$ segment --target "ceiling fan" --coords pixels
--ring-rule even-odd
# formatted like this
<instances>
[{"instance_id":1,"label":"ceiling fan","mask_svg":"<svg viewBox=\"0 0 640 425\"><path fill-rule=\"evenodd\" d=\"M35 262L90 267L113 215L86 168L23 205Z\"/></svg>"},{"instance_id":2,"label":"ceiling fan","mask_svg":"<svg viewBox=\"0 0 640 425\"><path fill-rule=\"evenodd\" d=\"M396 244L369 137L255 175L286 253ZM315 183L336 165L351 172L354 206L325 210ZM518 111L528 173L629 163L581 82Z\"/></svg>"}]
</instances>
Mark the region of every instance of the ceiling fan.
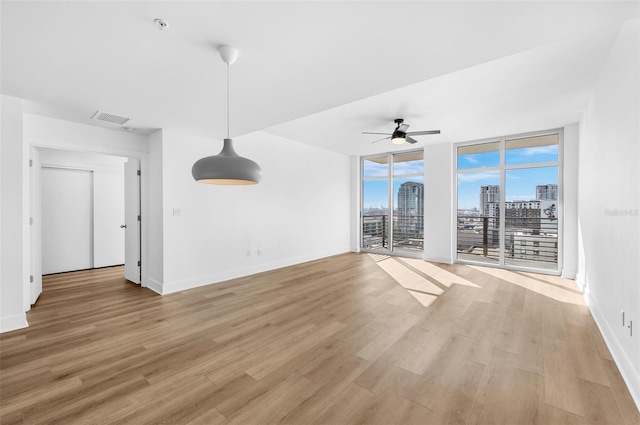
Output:
<instances>
[{"instance_id":1,"label":"ceiling fan","mask_svg":"<svg viewBox=\"0 0 640 425\"><path fill-rule=\"evenodd\" d=\"M410 125L402 123L405 121L401 118L393 120L397 125L393 133L362 132L362 134L367 134L386 135L387 137L371 142L376 143L383 140L390 139L392 143L398 145L402 144L406 142L413 144L418 141L409 136L422 135L440 134L440 130L419 131L411 132L406 132Z\"/></svg>"}]
</instances>

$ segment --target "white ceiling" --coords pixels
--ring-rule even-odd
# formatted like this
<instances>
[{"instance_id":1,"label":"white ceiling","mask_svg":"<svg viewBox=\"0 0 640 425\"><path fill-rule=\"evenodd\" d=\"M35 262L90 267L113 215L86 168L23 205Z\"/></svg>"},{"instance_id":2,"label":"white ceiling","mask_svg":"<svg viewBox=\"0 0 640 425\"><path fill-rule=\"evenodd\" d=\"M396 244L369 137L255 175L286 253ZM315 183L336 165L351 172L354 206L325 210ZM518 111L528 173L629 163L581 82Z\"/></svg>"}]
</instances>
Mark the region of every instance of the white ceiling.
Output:
<instances>
[{"instance_id":1,"label":"white ceiling","mask_svg":"<svg viewBox=\"0 0 640 425\"><path fill-rule=\"evenodd\" d=\"M394 118L405 118L411 130L441 129L440 136L418 136L419 144L466 140L556 127L577 120L608 54L621 23L638 17L638 1L578 2L473 2L261 1L257 2L165 1L113 2L1 1L1 92L26 99L29 112L96 125L90 118L96 110L133 118L125 125L139 129L170 128L187 133L222 139L226 133L226 68L215 49L220 44L233 44L241 53L231 70L231 136L237 136L261 129L305 143L347 154L365 154L390 150L392 145L386 141L371 145L376 136L362 136L361 131L392 131ZM160 32L153 21L156 17L165 19L170 27Z\"/></svg>"}]
</instances>

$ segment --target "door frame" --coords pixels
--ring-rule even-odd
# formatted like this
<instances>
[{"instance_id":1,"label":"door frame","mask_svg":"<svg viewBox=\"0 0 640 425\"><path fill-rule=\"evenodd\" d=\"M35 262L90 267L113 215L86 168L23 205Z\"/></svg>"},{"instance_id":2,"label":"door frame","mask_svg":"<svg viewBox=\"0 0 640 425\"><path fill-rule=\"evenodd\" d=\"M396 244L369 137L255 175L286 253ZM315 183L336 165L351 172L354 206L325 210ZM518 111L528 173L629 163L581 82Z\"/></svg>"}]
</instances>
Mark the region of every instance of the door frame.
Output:
<instances>
[{"instance_id":1,"label":"door frame","mask_svg":"<svg viewBox=\"0 0 640 425\"><path fill-rule=\"evenodd\" d=\"M423 243L423 249L413 252L394 249L393 221L394 213L394 194L393 187L395 175L394 168L395 163L393 159L395 155L409 154L415 152L422 152L424 162L424 148L418 148L392 152L383 152L383 153L360 156L358 162L359 166L358 179L359 196L358 215L358 229L357 233L358 237L357 246L358 252L363 252L375 254L390 255L401 257L414 258L422 259L424 255L424 240ZM381 180L386 180L388 183L387 191L389 210L386 215L389 225L387 230L388 248L382 248L378 249L370 248L366 248L362 246L364 216L363 215L364 189L364 178L363 173L365 160L386 157L388 162L388 175L367 179L370 181ZM424 179L425 175L424 170L421 176L425 185ZM424 218L423 220L423 236L424 234Z\"/></svg>"},{"instance_id":2,"label":"door frame","mask_svg":"<svg viewBox=\"0 0 640 425\"><path fill-rule=\"evenodd\" d=\"M141 260L141 281L140 286L144 287L148 287L148 267L145 266L149 263L149 233L148 220L144 220L149 214L149 190L148 186L149 168L150 161L148 152L142 152L101 146L89 147L86 145L67 141L38 138L31 138L25 137L25 142L29 144L29 147L37 148L45 148L88 153L125 157L129 159L135 159L139 161L141 173L140 180L140 190L138 194L138 200L140 207L141 223L140 242ZM41 236L37 242L39 246L33 247L30 246L30 250L42 248L42 241ZM37 182L38 186L37 189L40 193L40 182ZM33 189L29 189L29 197Z\"/></svg>"},{"instance_id":3,"label":"door frame","mask_svg":"<svg viewBox=\"0 0 640 425\"><path fill-rule=\"evenodd\" d=\"M562 275L564 263L564 145L564 127L506 135L451 144L452 154L452 177L453 185L452 232L451 254L453 263L466 264L550 275ZM500 255L499 264L463 259L458 259L457 244L458 184L457 151L458 147L480 144L489 142L500 142L500 164L494 168L500 171L500 186L502 193L506 193L506 187L505 183L507 170L531 168L549 166L558 166L558 191L557 195L558 201L558 248L557 269L553 270L509 264L505 264L505 229L506 217L504 213L500 218ZM506 140L543 136L557 133L558 139L558 160L553 162L530 163L515 165L506 165L504 156ZM505 212L505 196L501 196L500 203L500 210ZM464 172L475 172L475 170L466 168Z\"/></svg>"}]
</instances>

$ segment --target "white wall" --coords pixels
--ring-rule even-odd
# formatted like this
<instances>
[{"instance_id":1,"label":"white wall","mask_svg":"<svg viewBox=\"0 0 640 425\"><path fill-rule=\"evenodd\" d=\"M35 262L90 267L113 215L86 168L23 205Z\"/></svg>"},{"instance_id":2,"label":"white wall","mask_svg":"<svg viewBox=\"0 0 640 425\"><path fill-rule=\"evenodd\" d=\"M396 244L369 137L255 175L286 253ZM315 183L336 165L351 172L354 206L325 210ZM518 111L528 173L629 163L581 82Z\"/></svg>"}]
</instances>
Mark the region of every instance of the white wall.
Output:
<instances>
[{"instance_id":1,"label":"white wall","mask_svg":"<svg viewBox=\"0 0 640 425\"><path fill-rule=\"evenodd\" d=\"M361 179L360 158L356 156L352 156L350 159L351 168L350 187L351 216L350 227L350 248L352 252L360 252L361 209Z\"/></svg>"},{"instance_id":2,"label":"white wall","mask_svg":"<svg viewBox=\"0 0 640 425\"><path fill-rule=\"evenodd\" d=\"M143 157L148 151L148 145L146 136L117 129L112 129L82 124L31 114L24 114L24 138L27 143L34 146L61 149L82 152L89 152L120 156L137 157Z\"/></svg>"},{"instance_id":3,"label":"white wall","mask_svg":"<svg viewBox=\"0 0 640 425\"><path fill-rule=\"evenodd\" d=\"M562 173L562 183L559 188L562 192L562 204L563 218L561 223L563 236L562 241L562 277L570 279L576 279L578 256L578 170L579 140L579 128L577 123L573 123L565 126L563 132Z\"/></svg>"},{"instance_id":4,"label":"white wall","mask_svg":"<svg viewBox=\"0 0 640 425\"><path fill-rule=\"evenodd\" d=\"M163 131L158 131L149 136L149 168L148 173L149 177L148 181L151 185L148 191L148 199L149 207L148 214L143 214L143 225L148 226L149 232L149 253L147 262L143 261L143 275L146 271L148 278L148 287L159 293L162 293L162 285L164 281L164 250L163 246L164 242L164 218L163 195L164 180L163 173Z\"/></svg>"},{"instance_id":5,"label":"white wall","mask_svg":"<svg viewBox=\"0 0 640 425\"><path fill-rule=\"evenodd\" d=\"M311 147L283 138L259 132L234 139L236 152L259 163L263 170L263 179L258 185L241 187L197 184L191 176L191 167L200 157L218 154L222 145L221 141L190 136L163 129L161 141L155 140L151 143L152 157L158 157L154 150L161 143L163 190L162 197L163 271L161 293L168 293L350 251L350 157ZM180 216L173 215L174 209L180 209Z\"/></svg>"},{"instance_id":6,"label":"white wall","mask_svg":"<svg viewBox=\"0 0 640 425\"><path fill-rule=\"evenodd\" d=\"M624 378L636 402L640 407L640 160L639 49L639 19L634 19L623 26L600 76L580 124L579 183L579 229L580 235L578 282L583 287L592 312ZM627 320L633 320L635 329L632 337L621 321L621 310L625 310Z\"/></svg>"},{"instance_id":7,"label":"white wall","mask_svg":"<svg viewBox=\"0 0 640 425\"><path fill-rule=\"evenodd\" d=\"M453 216L454 207L453 198L452 145L447 143L432 145L427 145L424 150L425 184L424 192L425 212L424 259L430 261L452 263L452 258Z\"/></svg>"},{"instance_id":8,"label":"white wall","mask_svg":"<svg viewBox=\"0 0 640 425\"><path fill-rule=\"evenodd\" d=\"M0 333L28 326L25 311L29 310L30 300L29 269L30 265L28 216L29 212L28 147L23 142L22 100L2 95L0 105L1 125L0 162L0 198L2 203L0 207Z\"/></svg>"}]
</instances>

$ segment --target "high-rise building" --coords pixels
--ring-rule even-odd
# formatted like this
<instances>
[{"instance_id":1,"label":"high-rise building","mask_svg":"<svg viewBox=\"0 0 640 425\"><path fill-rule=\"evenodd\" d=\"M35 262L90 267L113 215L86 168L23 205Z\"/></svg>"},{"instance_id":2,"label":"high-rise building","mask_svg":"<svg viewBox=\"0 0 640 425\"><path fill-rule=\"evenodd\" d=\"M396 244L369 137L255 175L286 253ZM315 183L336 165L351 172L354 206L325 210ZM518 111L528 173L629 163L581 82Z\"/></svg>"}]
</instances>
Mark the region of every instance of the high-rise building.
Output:
<instances>
[{"instance_id":1,"label":"high-rise building","mask_svg":"<svg viewBox=\"0 0 640 425\"><path fill-rule=\"evenodd\" d=\"M406 182L400 185L398 192L398 213L394 220L394 243L399 245L412 244L412 239L422 238L424 226L424 184L415 182Z\"/></svg>"},{"instance_id":2,"label":"high-rise building","mask_svg":"<svg viewBox=\"0 0 640 425\"><path fill-rule=\"evenodd\" d=\"M406 182L401 184L398 193L398 214L401 216L424 216L424 186L422 183L412 182Z\"/></svg>"},{"instance_id":3,"label":"high-rise building","mask_svg":"<svg viewBox=\"0 0 640 425\"><path fill-rule=\"evenodd\" d=\"M543 185L536 185L536 200L557 200L558 184L547 184Z\"/></svg>"},{"instance_id":4,"label":"high-rise building","mask_svg":"<svg viewBox=\"0 0 640 425\"><path fill-rule=\"evenodd\" d=\"M488 185L486 186L481 186L480 191L479 204L480 216L495 216L500 200L500 185Z\"/></svg>"}]
</instances>

